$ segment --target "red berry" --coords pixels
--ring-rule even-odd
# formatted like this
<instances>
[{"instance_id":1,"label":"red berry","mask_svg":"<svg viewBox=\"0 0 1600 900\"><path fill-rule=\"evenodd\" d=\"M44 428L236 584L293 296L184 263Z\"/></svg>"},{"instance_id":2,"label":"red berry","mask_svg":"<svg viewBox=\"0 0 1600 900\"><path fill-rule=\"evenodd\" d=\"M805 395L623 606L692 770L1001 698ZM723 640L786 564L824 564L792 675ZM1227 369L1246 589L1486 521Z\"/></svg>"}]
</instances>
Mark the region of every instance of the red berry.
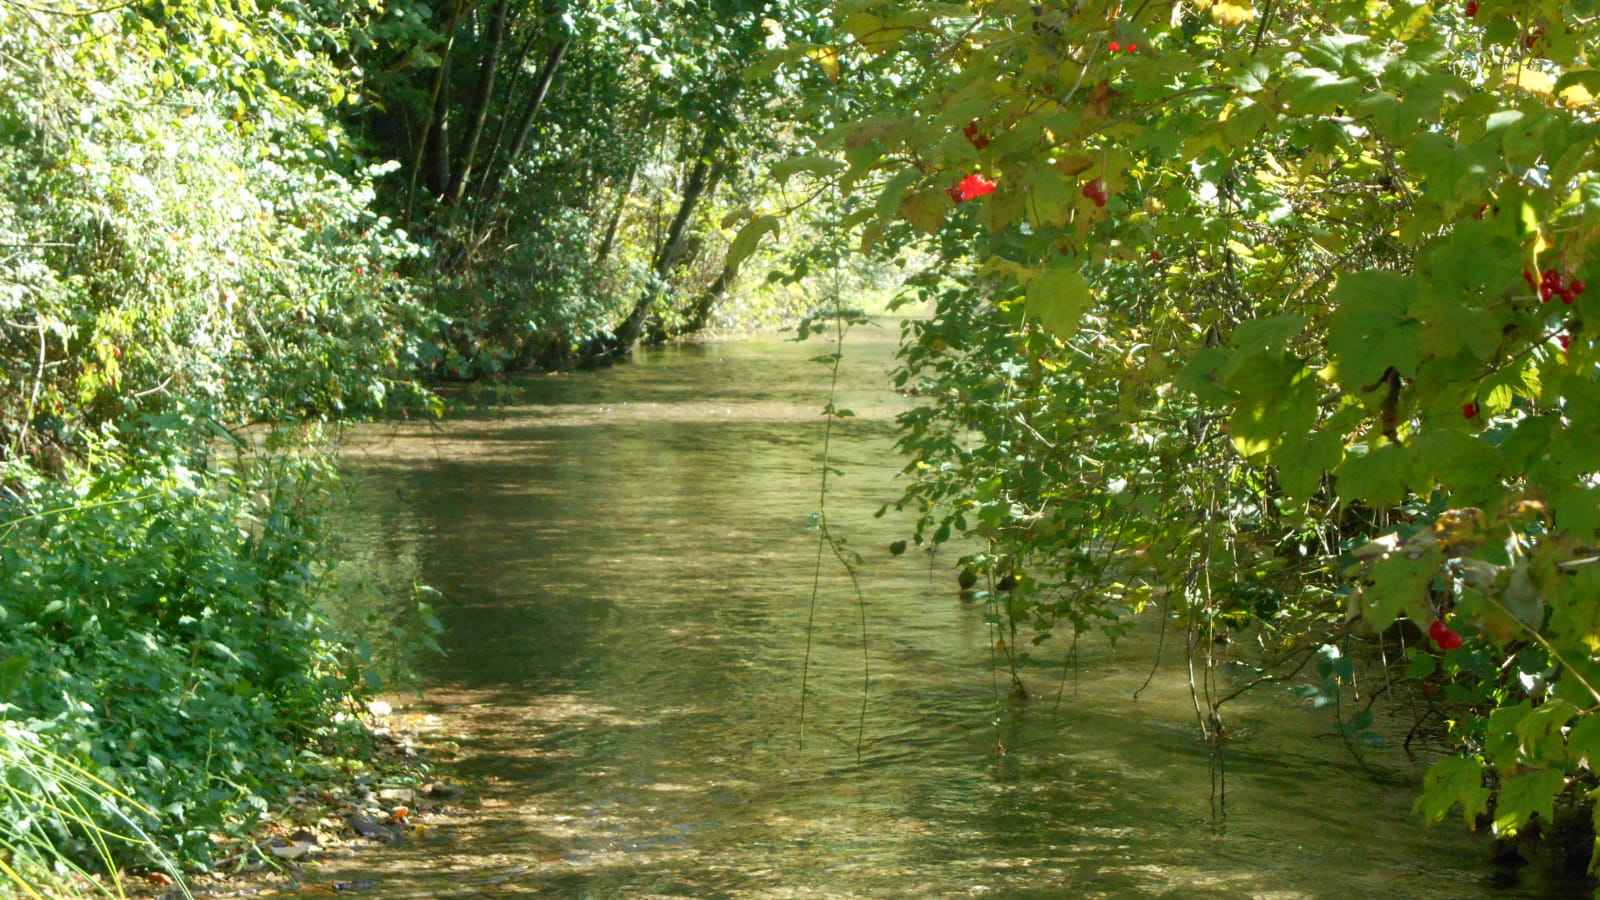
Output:
<instances>
[{"instance_id":1,"label":"red berry","mask_svg":"<svg viewBox=\"0 0 1600 900\"><path fill-rule=\"evenodd\" d=\"M1460 634L1452 630L1447 629L1444 633L1436 642L1441 649L1447 651L1456 649L1462 646L1464 642Z\"/></svg>"},{"instance_id":2,"label":"red berry","mask_svg":"<svg viewBox=\"0 0 1600 900\"><path fill-rule=\"evenodd\" d=\"M1574 279L1569 286L1573 295L1580 295L1584 293L1586 289L1586 286L1584 281L1580 279Z\"/></svg>"},{"instance_id":3,"label":"red berry","mask_svg":"<svg viewBox=\"0 0 1600 900\"><path fill-rule=\"evenodd\" d=\"M1107 46L1110 52L1115 53L1119 52L1122 49L1120 43L1116 41L1110 41Z\"/></svg>"},{"instance_id":4,"label":"red berry","mask_svg":"<svg viewBox=\"0 0 1600 900\"><path fill-rule=\"evenodd\" d=\"M1134 43L1130 43L1125 47L1125 52L1129 53L1133 53L1137 51L1138 45Z\"/></svg>"},{"instance_id":5,"label":"red berry","mask_svg":"<svg viewBox=\"0 0 1600 900\"><path fill-rule=\"evenodd\" d=\"M1435 619L1429 628L1428 635L1433 641L1438 641L1451 630L1441 620Z\"/></svg>"},{"instance_id":6,"label":"red berry","mask_svg":"<svg viewBox=\"0 0 1600 900\"><path fill-rule=\"evenodd\" d=\"M1562 351L1564 353L1570 350L1572 340L1572 336L1569 334L1560 334L1557 339Z\"/></svg>"},{"instance_id":7,"label":"red berry","mask_svg":"<svg viewBox=\"0 0 1600 900\"><path fill-rule=\"evenodd\" d=\"M994 192L997 187L996 183L978 174L970 174L954 187L946 190L948 194L958 203Z\"/></svg>"},{"instance_id":8,"label":"red berry","mask_svg":"<svg viewBox=\"0 0 1600 900\"><path fill-rule=\"evenodd\" d=\"M1477 0L1469 0L1465 5L1464 11L1467 18L1475 18L1478 12L1478 4Z\"/></svg>"},{"instance_id":9,"label":"red berry","mask_svg":"<svg viewBox=\"0 0 1600 900\"><path fill-rule=\"evenodd\" d=\"M963 132L976 149L980 151L986 148L990 142L990 138L981 132L980 122L975 119L964 128Z\"/></svg>"},{"instance_id":10,"label":"red berry","mask_svg":"<svg viewBox=\"0 0 1600 900\"><path fill-rule=\"evenodd\" d=\"M1559 291L1563 304L1570 305L1575 301L1575 292L1570 289L1563 289Z\"/></svg>"},{"instance_id":11,"label":"red berry","mask_svg":"<svg viewBox=\"0 0 1600 900\"><path fill-rule=\"evenodd\" d=\"M1462 406L1462 412L1465 418L1469 420L1475 419L1479 413L1479 406L1474 402L1470 402Z\"/></svg>"}]
</instances>

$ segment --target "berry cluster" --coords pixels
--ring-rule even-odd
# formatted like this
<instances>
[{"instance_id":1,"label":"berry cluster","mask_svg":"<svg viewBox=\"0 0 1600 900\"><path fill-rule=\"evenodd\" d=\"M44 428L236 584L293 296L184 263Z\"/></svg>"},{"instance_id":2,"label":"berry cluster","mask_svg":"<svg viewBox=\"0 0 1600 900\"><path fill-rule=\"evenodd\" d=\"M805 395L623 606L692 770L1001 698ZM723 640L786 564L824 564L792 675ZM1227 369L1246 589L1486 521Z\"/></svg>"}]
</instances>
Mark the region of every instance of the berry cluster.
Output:
<instances>
[{"instance_id":1,"label":"berry cluster","mask_svg":"<svg viewBox=\"0 0 1600 900\"><path fill-rule=\"evenodd\" d=\"M1130 43L1125 46L1116 41L1109 41L1106 48L1112 53L1124 52L1129 53L1133 53L1137 51L1138 47L1137 43Z\"/></svg>"},{"instance_id":2,"label":"berry cluster","mask_svg":"<svg viewBox=\"0 0 1600 900\"><path fill-rule=\"evenodd\" d=\"M1479 5L1477 0L1468 0L1464 8L1464 12L1467 18L1471 19L1476 17Z\"/></svg>"},{"instance_id":3,"label":"berry cluster","mask_svg":"<svg viewBox=\"0 0 1600 900\"><path fill-rule=\"evenodd\" d=\"M947 193L955 203L959 203L994 192L997 187L996 183L978 174L970 174L956 185L947 189Z\"/></svg>"},{"instance_id":4,"label":"berry cluster","mask_svg":"<svg viewBox=\"0 0 1600 900\"><path fill-rule=\"evenodd\" d=\"M1456 649L1462 646L1464 642L1460 634L1446 626L1443 621L1435 619L1428 631L1429 636L1441 649L1446 651Z\"/></svg>"},{"instance_id":5,"label":"berry cluster","mask_svg":"<svg viewBox=\"0 0 1600 900\"><path fill-rule=\"evenodd\" d=\"M1107 206L1107 196L1100 180L1096 179L1084 184L1081 190L1082 195L1092 201L1098 209Z\"/></svg>"},{"instance_id":6,"label":"berry cluster","mask_svg":"<svg viewBox=\"0 0 1600 900\"><path fill-rule=\"evenodd\" d=\"M1563 303L1569 305L1586 290L1586 285L1580 278L1567 282L1564 275L1554 268L1545 270L1537 275L1530 271L1524 271L1523 276L1530 286L1537 290L1541 302L1547 302L1555 296L1561 297Z\"/></svg>"}]
</instances>

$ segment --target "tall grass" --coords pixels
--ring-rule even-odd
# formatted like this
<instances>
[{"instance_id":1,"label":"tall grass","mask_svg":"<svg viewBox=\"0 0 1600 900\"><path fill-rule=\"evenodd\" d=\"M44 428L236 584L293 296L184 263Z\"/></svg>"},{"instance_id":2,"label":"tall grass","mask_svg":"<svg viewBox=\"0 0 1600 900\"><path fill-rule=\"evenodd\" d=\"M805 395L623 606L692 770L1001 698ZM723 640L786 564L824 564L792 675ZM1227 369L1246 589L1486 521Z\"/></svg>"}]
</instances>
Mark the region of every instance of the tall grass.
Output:
<instances>
[{"instance_id":1,"label":"tall grass","mask_svg":"<svg viewBox=\"0 0 1600 900\"><path fill-rule=\"evenodd\" d=\"M0 703L0 894L46 900L69 886L77 892L86 888L107 896L123 897L122 883L116 872L117 845L137 845L157 859L185 897L191 896L178 865L136 824L132 812L150 818L151 812L132 797L82 765L46 748L38 735L20 723L3 718L17 709ZM82 856L72 850L85 845L110 876L104 880L95 878L74 860Z\"/></svg>"}]
</instances>

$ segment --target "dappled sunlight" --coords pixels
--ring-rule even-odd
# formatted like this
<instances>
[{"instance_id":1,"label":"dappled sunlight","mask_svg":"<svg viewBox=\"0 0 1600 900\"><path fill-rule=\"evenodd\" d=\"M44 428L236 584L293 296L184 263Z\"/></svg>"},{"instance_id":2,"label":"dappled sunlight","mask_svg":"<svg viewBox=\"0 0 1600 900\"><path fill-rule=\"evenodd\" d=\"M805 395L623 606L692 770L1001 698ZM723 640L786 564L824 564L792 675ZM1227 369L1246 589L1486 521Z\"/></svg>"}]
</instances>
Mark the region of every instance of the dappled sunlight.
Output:
<instances>
[{"instance_id":1,"label":"dappled sunlight","mask_svg":"<svg viewBox=\"0 0 1600 900\"><path fill-rule=\"evenodd\" d=\"M979 603L958 597L950 558L885 552L905 523L871 515L893 492L898 463L880 422L846 422L837 437L844 475L831 485L832 528L862 554L860 599L840 571L826 564L810 644L804 730L799 705L816 537L808 516L816 502L818 398L804 396L815 348L764 339L714 350L764 377L766 386L725 388L694 354L655 353L626 369L552 379L541 402L397 446L403 470L379 443L351 459L352 475L407 500L351 522L356 532L416 555L414 577L441 589L447 656L429 663L423 697L395 697L409 715L437 715L457 749L453 769L485 780L485 805L388 853L325 861L314 876L321 883L361 883L369 896L773 898L1026 897L1266 897L1286 899L1381 895L1384 883L1403 883L1410 898L1478 897L1482 846L1460 831L1416 829L1408 792L1373 784L1292 696L1262 691L1231 706L1224 821L1214 818L1212 750L1200 734L1180 657L1156 665L1157 621L1148 615L1114 646L1087 634L1076 643L1076 665L1063 667L1067 643L1044 643L1019 668L1030 699L1012 699ZM880 339L852 348L858 386L885 369L891 344ZM742 405L738 393L796 389L786 408ZM884 388L856 389L862 408L889 411L905 401ZM696 397L668 408L621 404L628 391ZM871 687L863 709L861 603L865 602ZM1353 868L1347 850L1358 837L1371 847ZM1381 764L1414 772L1398 755ZM1437 877L1418 881L1418 859Z\"/></svg>"}]
</instances>

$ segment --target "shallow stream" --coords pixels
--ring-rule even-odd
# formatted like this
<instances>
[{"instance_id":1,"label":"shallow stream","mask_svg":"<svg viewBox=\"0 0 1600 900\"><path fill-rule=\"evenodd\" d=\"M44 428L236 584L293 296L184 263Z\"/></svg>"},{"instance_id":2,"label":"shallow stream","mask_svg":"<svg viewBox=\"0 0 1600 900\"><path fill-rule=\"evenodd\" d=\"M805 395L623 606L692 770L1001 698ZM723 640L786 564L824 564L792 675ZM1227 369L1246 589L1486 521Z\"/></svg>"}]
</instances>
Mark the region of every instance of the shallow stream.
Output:
<instances>
[{"instance_id":1,"label":"shallow stream","mask_svg":"<svg viewBox=\"0 0 1600 900\"><path fill-rule=\"evenodd\" d=\"M1009 700L980 606L957 596L953 555L887 554L907 521L871 515L895 494L892 416L910 402L887 388L895 334L893 325L854 332L847 342L841 403L858 414L836 428L828 509L833 529L861 554L862 609L839 565L825 556L810 637L809 689L802 742L801 688L818 546L812 515L817 509L826 367L807 361L830 346L768 338L661 349L609 371L528 377L521 400L493 416L360 433L347 457L359 498L354 533L375 562L440 589L447 657L427 663L423 701L407 700L463 735L464 768L489 779L508 804L387 851L327 862L319 879L359 882L364 896L620 898L1447 898L1560 896L1556 887L1497 878L1486 843L1454 822L1426 830L1409 809L1422 770L1394 750L1372 760L1391 780L1381 784L1357 766L1326 716L1305 710L1283 688L1265 689L1228 708L1234 733L1221 774L1199 736L1183 663L1172 651L1136 700L1156 658L1153 627L1112 647L1086 637L1070 670L1060 666L1065 646L1043 647L1041 663L1024 674L1032 700ZM871 677L863 708L863 664Z\"/></svg>"}]
</instances>

